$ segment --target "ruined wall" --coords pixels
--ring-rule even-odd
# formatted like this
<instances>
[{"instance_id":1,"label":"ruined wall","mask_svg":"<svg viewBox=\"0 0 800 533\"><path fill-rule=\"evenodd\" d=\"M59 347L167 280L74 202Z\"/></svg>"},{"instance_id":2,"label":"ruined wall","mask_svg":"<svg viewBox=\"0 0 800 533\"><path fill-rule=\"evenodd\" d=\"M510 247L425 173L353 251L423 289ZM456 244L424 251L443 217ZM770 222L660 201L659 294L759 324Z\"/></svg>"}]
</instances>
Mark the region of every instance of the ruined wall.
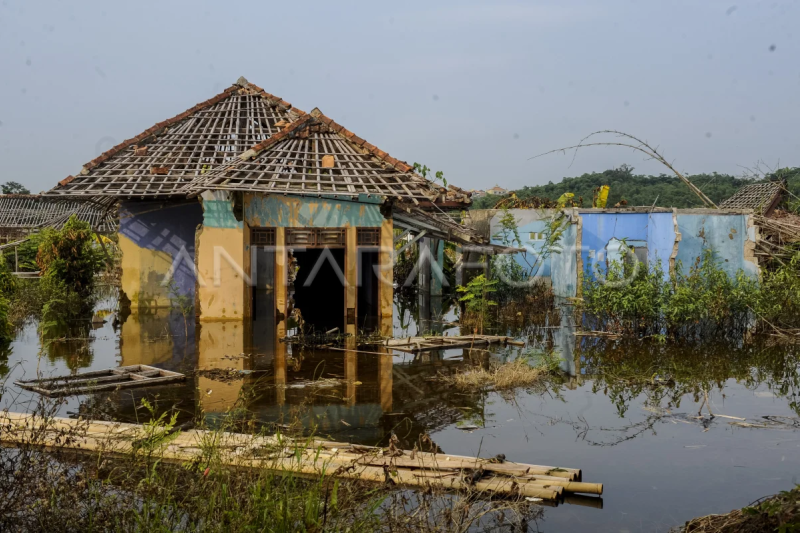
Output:
<instances>
[{"instance_id":1,"label":"ruined wall","mask_svg":"<svg viewBox=\"0 0 800 533\"><path fill-rule=\"evenodd\" d=\"M556 296L572 297L580 294L580 277L588 267L593 276L597 264L604 272L608 261L622 258L621 246L623 241L633 247L638 257L652 265L659 261L665 279L677 262L687 269L701 255L704 248L710 248L723 269L732 277L740 270L752 276L758 275L758 265L754 254L757 231L750 215L744 212L702 209L674 210L659 208L633 208L628 210L576 209L572 211L572 223L563 234L560 244L562 251L551 255L548 266L540 274L551 279ZM537 244L530 234L542 231L550 212L546 210L511 210L517 221L519 233L525 247L537 251ZM480 211L470 215L480 220L490 219L488 233L493 236L492 242L501 243L495 236L501 229L500 218L502 214L496 211ZM516 260L526 266L521 254L517 254Z\"/></svg>"},{"instance_id":2,"label":"ruined wall","mask_svg":"<svg viewBox=\"0 0 800 533\"><path fill-rule=\"evenodd\" d=\"M550 274L554 295L566 297L577 297L577 284L579 267L578 263L579 247L578 239L579 231L577 216L570 223L564 231L559 242L560 252L550 254Z\"/></svg>"},{"instance_id":3,"label":"ruined wall","mask_svg":"<svg viewBox=\"0 0 800 533\"><path fill-rule=\"evenodd\" d=\"M274 195L246 194L244 200L244 220L252 227L315 227L319 228L350 227L381 227L384 218L380 211L381 199L363 197L364 202L356 202L323 198L311 198L294 196Z\"/></svg>"},{"instance_id":4,"label":"ruined wall","mask_svg":"<svg viewBox=\"0 0 800 533\"><path fill-rule=\"evenodd\" d=\"M528 273L535 266L537 270L534 274L547 278L551 278L551 258L542 259L539 265L537 260L544 246L543 233L548 229L549 219L555 210L512 209L508 211L515 217L518 232L522 246L528 252L513 254L516 260ZM502 239L500 235L503 229L501 219L505 214L501 211L496 211L490 219L489 229L492 243L502 245Z\"/></svg>"},{"instance_id":5,"label":"ruined wall","mask_svg":"<svg viewBox=\"0 0 800 533\"><path fill-rule=\"evenodd\" d=\"M684 272L688 270L702 254L705 248L710 248L722 269L732 277L740 270L751 276L758 276L758 266L752 252L756 241L756 229L750 222L750 215L746 214L701 212L697 213L679 211L676 216L681 239L675 261L681 261Z\"/></svg>"},{"instance_id":6,"label":"ruined wall","mask_svg":"<svg viewBox=\"0 0 800 533\"><path fill-rule=\"evenodd\" d=\"M123 201L120 205L119 245L122 254L121 263L121 287L130 300L133 311L170 307L168 274L174 269L171 276L181 294L194 298L195 292L194 262L195 258L195 230L204 218L199 202L141 201Z\"/></svg>"}]
</instances>

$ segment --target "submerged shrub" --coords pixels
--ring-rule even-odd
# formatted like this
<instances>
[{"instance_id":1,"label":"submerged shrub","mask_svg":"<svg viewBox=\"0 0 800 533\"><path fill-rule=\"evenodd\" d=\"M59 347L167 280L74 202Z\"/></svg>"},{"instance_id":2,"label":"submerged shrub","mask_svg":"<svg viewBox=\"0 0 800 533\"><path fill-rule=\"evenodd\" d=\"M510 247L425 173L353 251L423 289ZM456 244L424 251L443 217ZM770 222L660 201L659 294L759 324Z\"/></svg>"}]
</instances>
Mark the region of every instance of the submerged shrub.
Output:
<instances>
[{"instance_id":1,"label":"submerged shrub","mask_svg":"<svg viewBox=\"0 0 800 533\"><path fill-rule=\"evenodd\" d=\"M767 323L766 328L772 329L772 326L785 329L800 327L800 252L796 252L790 261L771 271L763 271L759 294L754 306L754 310L758 318Z\"/></svg>"},{"instance_id":2,"label":"submerged shrub","mask_svg":"<svg viewBox=\"0 0 800 533\"><path fill-rule=\"evenodd\" d=\"M612 328L618 331L634 331L660 334L666 329L672 333L685 332L695 327L739 326L746 325L763 292L758 280L740 271L732 278L724 271L711 250L705 250L686 273L679 262L674 271L666 280L660 261L652 265L628 260L610 263L604 276L598 264L596 277L588 269L583 281L583 309L595 316L607 321Z\"/></svg>"},{"instance_id":3,"label":"submerged shrub","mask_svg":"<svg viewBox=\"0 0 800 533\"><path fill-rule=\"evenodd\" d=\"M101 251L94 246L95 236L89 224L79 220L73 215L60 230L49 229L42 232L36 260L43 277L54 277L62 281L72 290L85 299L90 297L93 291L95 275L102 271L105 266Z\"/></svg>"},{"instance_id":4,"label":"submerged shrub","mask_svg":"<svg viewBox=\"0 0 800 533\"><path fill-rule=\"evenodd\" d=\"M88 224L72 216L61 230L48 229L42 232L36 260L41 272L40 293L43 303L42 312L42 329L46 331L58 326L64 326L68 320L91 311L93 304L93 297L96 275L104 269L105 265L102 251L95 245L95 235Z\"/></svg>"}]
</instances>

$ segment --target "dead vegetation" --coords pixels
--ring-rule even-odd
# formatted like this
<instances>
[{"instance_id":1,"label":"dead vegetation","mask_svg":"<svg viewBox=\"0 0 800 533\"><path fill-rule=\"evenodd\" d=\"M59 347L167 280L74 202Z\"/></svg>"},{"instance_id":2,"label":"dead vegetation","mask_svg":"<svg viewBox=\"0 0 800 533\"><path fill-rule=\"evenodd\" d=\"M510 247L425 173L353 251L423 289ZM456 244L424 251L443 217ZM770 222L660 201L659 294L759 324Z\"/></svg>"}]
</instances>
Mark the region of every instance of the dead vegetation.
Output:
<instances>
[{"instance_id":1,"label":"dead vegetation","mask_svg":"<svg viewBox=\"0 0 800 533\"><path fill-rule=\"evenodd\" d=\"M784 491L774 496L763 498L744 508L735 510L725 514L704 516L689 521L680 529L680 533L735 533L790 532L800 530L800 485L789 491Z\"/></svg>"},{"instance_id":2,"label":"dead vegetation","mask_svg":"<svg viewBox=\"0 0 800 533\"><path fill-rule=\"evenodd\" d=\"M519 358L512 361L503 363L491 362L488 367L473 367L453 375L440 377L444 382L463 391L470 391L490 389L499 391L532 386L540 383L549 372L545 366L532 366L525 358Z\"/></svg>"}]
</instances>

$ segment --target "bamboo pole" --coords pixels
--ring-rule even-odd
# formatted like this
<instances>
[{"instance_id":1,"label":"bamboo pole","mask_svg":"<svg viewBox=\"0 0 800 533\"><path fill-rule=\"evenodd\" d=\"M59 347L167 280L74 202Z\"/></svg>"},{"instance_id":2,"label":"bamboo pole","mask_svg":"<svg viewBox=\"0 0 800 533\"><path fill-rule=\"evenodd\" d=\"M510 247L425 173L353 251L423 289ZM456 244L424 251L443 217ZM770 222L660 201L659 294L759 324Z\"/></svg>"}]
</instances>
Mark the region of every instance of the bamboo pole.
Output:
<instances>
[{"instance_id":1,"label":"bamboo pole","mask_svg":"<svg viewBox=\"0 0 800 533\"><path fill-rule=\"evenodd\" d=\"M602 495L602 485L570 481L580 475L580 470L505 462L492 462L480 458L411 451L402 451L400 456L390 456L384 449L329 442L286 438L281 436L253 436L234 433L190 429L178 433L157 448L154 456L169 462L195 461L209 444L219 450L219 459L225 465L235 467L255 467L307 475L328 475L377 482L390 482L411 487L437 487L447 490L473 490L510 496L519 495L557 501L565 494L578 492ZM0 442L39 446L44 448L69 449L90 453L129 454L145 441L147 434L142 426L122 423L54 418L45 419L37 416L18 413L0 413ZM469 481L470 472L485 472L473 483ZM72 432L69 439L62 438L66 432Z\"/></svg>"}]
</instances>

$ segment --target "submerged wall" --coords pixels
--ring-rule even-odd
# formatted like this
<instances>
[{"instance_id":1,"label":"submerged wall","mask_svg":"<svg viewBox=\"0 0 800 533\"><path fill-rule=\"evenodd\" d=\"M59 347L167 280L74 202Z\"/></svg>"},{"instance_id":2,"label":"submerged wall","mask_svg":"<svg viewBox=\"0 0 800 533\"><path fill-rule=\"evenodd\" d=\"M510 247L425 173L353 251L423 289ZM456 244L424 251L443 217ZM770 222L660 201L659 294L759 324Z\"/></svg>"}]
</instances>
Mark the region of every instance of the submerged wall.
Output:
<instances>
[{"instance_id":1,"label":"submerged wall","mask_svg":"<svg viewBox=\"0 0 800 533\"><path fill-rule=\"evenodd\" d=\"M123 201L120 205L119 245L121 252L121 287L131 302L133 310L140 310L170 307L170 276L180 294L195 298L195 274L194 269L196 228L204 220L199 202L150 201Z\"/></svg>"},{"instance_id":2,"label":"submerged wall","mask_svg":"<svg viewBox=\"0 0 800 533\"><path fill-rule=\"evenodd\" d=\"M633 208L624 210L604 209L573 209L564 210L572 218L559 243L561 251L552 253L540 275L551 279L553 290L557 296L572 297L580 293L580 277L587 273L592 276L603 275L610 261L622 259L621 247L623 242L634 249L637 256L652 265L659 264L666 279L678 264L686 271L700 257L705 249L711 250L722 269L732 276L741 271L750 276L758 276L758 265L754 254L757 232L749 213L743 211L698 209ZM519 210L509 210L515 217L523 245L530 250L529 254L538 252L541 248L533 237L545 228L546 221L553 213L549 210ZM502 244L496 234L502 230L499 212L492 212L488 231L493 243ZM517 261L524 266L528 264L520 254L515 254Z\"/></svg>"},{"instance_id":3,"label":"submerged wall","mask_svg":"<svg viewBox=\"0 0 800 533\"><path fill-rule=\"evenodd\" d=\"M758 267L754 253L757 234L750 215L735 214L723 215L703 213L699 214L682 213L678 210L677 221L681 237L676 258L686 272L702 255L704 249L712 249L721 268L733 277L740 270L750 276L758 276Z\"/></svg>"}]
</instances>

